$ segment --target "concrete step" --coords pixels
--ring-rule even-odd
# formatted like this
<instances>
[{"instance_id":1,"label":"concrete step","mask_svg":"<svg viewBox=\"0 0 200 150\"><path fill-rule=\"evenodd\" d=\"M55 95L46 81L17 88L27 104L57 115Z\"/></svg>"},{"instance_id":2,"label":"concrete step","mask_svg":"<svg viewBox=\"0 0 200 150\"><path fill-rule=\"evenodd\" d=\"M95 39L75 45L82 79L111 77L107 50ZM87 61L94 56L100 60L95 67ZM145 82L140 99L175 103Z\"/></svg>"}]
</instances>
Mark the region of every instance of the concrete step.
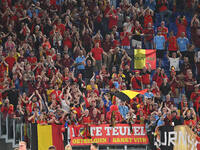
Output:
<instances>
[{"instance_id":1,"label":"concrete step","mask_svg":"<svg viewBox=\"0 0 200 150\"><path fill-rule=\"evenodd\" d=\"M12 147L12 143L6 143L5 139L0 139L0 150L14 150Z\"/></svg>"}]
</instances>

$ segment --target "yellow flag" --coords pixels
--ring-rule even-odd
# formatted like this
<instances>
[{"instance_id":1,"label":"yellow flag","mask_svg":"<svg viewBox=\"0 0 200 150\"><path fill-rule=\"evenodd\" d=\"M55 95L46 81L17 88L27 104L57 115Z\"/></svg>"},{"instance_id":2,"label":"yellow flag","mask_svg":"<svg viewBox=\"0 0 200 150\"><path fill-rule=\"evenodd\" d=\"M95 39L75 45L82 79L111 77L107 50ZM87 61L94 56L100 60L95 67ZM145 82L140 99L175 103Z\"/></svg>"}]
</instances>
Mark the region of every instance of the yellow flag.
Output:
<instances>
[{"instance_id":1,"label":"yellow flag","mask_svg":"<svg viewBox=\"0 0 200 150\"><path fill-rule=\"evenodd\" d=\"M137 69L143 69L143 68L146 64L146 50L144 49L135 49L134 52L134 68Z\"/></svg>"}]
</instances>

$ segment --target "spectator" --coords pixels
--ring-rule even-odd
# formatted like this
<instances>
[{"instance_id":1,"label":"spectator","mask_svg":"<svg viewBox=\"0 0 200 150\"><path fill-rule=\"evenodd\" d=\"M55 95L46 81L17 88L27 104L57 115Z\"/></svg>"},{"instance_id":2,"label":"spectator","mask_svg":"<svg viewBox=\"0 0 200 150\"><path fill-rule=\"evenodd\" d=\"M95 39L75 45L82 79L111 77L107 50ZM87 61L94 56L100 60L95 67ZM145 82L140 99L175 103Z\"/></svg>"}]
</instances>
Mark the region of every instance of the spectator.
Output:
<instances>
[{"instance_id":1,"label":"spectator","mask_svg":"<svg viewBox=\"0 0 200 150\"><path fill-rule=\"evenodd\" d=\"M186 56L187 55L187 51L189 47L189 41L187 37L185 37L185 33L183 32L182 32L180 37L177 38L177 42L179 51L181 52L182 56Z\"/></svg>"},{"instance_id":2,"label":"spectator","mask_svg":"<svg viewBox=\"0 0 200 150\"><path fill-rule=\"evenodd\" d=\"M172 53L172 57L169 57L167 53L167 58L169 59L170 65L170 71L173 67L174 71L178 71L177 72L180 70L179 67L179 63L180 59L182 56L180 52L178 50L179 57L177 57L176 52L174 52Z\"/></svg>"},{"instance_id":3,"label":"spectator","mask_svg":"<svg viewBox=\"0 0 200 150\"><path fill-rule=\"evenodd\" d=\"M154 95L151 91L150 86L149 84L147 87L147 92L144 94L145 98L153 100L154 99Z\"/></svg>"},{"instance_id":4,"label":"spectator","mask_svg":"<svg viewBox=\"0 0 200 150\"><path fill-rule=\"evenodd\" d=\"M92 56L92 54L90 53L88 54L91 55L86 57L87 62L86 60L86 62L85 73L86 71L85 78L86 84L88 84L90 79L93 77L94 73L94 69L96 61ZM88 58L90 57L91 59Z\"/></svg>"},{"instance_id":5,"label":"spectator","mask_svg":"<svg viewBox=\"0 0 200 150\"><path fill-rule=\"evenodd\" d=\"M50 150L56 150L56 147L55 146L51 146L47 149Z\"/></svg>"},{"instance_id":6,"label":"spectator","mask_svg":"<svg viewBox=\"0 0 200 150\"><path fill-rule=\"evenodd\" d=\"M184 32L186 36L187 34L186 33L187 21L185 16L182 17L182 19L179 15L176 20L176 24L178 29L177 37L180 37L183 32Z\"/></svg>"},{"instance_id":7,"label":"spectator","mask_svg":"<svg viewBox=\"0 0 200 150\"><path fill-rule=\"evenodd\" d=\"M194 90L191 95L190 98L190 102L194 104L193 105L195 110L195 112L199 113L199 102L200 98L199 87L197 84L194 88Z\"/></svg>"},{"instance_id":8,"label":"spectator","mask_svg":"<svg viewBox=\"0 0 200 150\"><path fill-rule=\"evenodd\" d=\"M117 105L113 105L110 107L110 111L108 113L107 111L106 118L107 119L109 124L113 126L115 126L115 124L120 123L122 121L122 117L120 113Z\"/></svg>"},{"instance_id":9,"label":"spectator","mask_svg":"<svg viewBox=\"0 0 200 150\"><path fill-rule=\"evenodd\" d=\"M168 80L169 79L165 78L164 77L163 82L160 88L161 94L161 98L162 96L163 101L165 101L167 95L170 94L171 90L170 86L168 82Z\"/></svg>"},{"instance_id":10,"label":"spectator","mask_svg":"<svg viewBox=\"0 0 200 150\"><path fill-rule=\"evenodd\" d=\"M15 46L15 44L12 40L12 36L9 36L7 41L5 43L5 48L9 53Z\"/></svg>"},{"instance_id":11,"label":"spectator","mask_svg":"<svg viewBox=\"0 0 200 150\"><path fill-rule=\"evenodd\" d=\"M99 47L99 43L96 43L95 46L91 51L91 52L93 56L96 61L96 71L99 72L101 68L102 64L102 55L103 53L106 57L107 55L101 47Z\"/></svg>"},{"instance_id":12,"label":"spectator","mask_svg":"<svg viewBox=\"0 0 200 150\"><path fill-rule=\"evenodd\" d=\"M135 73L135 74L131 79L131 85L132 89L137 90L141 90L143 88L142 77L140 75L138 69Z\"/></svg>"},{"instance_id":13,"label":"spectator","mask_svg":"<svg viewBox=\"0 0 200 150\"><path fill-rule=\"evenodd\" d=\"M133 22L132 22L130 17L128 15L126 18L126 22L122 25L125 26L126 26L127 30L127 32L131 33L133 28L134 28L134 26Z\"/></svg>"},{"instance_id":14,"label":"spectator","mask_svg":"<svg viewBox=\"0 0 200 150\"><path fill-rule=\"evenodd\" d=\"M150 82L151 78L150 80L151 70L151 66L148 62L148 68L144 67L141 73L142 78L142 82L145 89L149 84L150 86Z\"/></svg>"},{"instance_id":15,"label":"spectator","mask_svg":"<svg viewBox=\"0 0 200 150\"><path fill-rule=\"evenodd\" d=\"M65 150L72 150L72 148L70 144L69 144L65 146Z\"/></svg>"},{"instance_id":16,"label":"spectator","mask_svg":"<svg viewBox=\"0 0 200 150\"><path fill-rule=\"evenodd\" d=\"M121 47L127 51L130 49L130 39L131 37L129 32L127 32L127 27L125 26L123 26L123 32L120 33Z\"/></svg>"},{"instance_id":17,"label":"spectator","mask_svg":"<svg viewBox=\"0 0 200 150\"><path fill-rule=\"evenodd\" d=\"M114 8L114 6L112 6L110 10L107 12L106 17L109 18L108 29L111 30L113 26L117 25L118 19L117 12Z\"/></svg>"},{"instance_id":18,"label":"spectator","mask_svg":"<svg viewBox=\"0 0 200 150\"><path fill-rule=\"evenodd\" d=\"M153 76L152 80L156 82L157 86L160 87L162 83L161 70L162 69L158 67L156 70L156 71Z\"/></svg>"},{"instance_id":19,"label":"spectator","mask_svg":"<svg viewBox=\"0 0 200 150\"><path fill-rule=\"evenodd\" d=\"M133 36L132 37L132 47L135 48L139 49L142 48L142 37L141 37L143 34L143 30L139 22L140 21L135 21L135 25L132 32Z\"/></svg>"},{"instance_id":20,"label":"spectator","mask_svg":"<svg viewBox=\"0 0 200 150\"><path fill-rule=\"evenodd\" d=\"M90 115L91 117L91 123L97 125L101 124L100 123L100 111L95 108L92 110L92 114Z\"/></svg>"},{"instance_id":21,"label":"spectator","mask_svg":"<svg viewBox=\"0 0 200 150\"><path fill-rule=\"evenodd\" d=\"M152 24L150 23L149 22L146 29L144 29L143 33L144 31L144 40L145 48L148 49L153 49L153 40L154 36L153 38L154 34L154 31L152 27Z\"/></svg>"},{"instance_id":22,"label":"spectator","mask_svg":"<svg viewBox=\"0 0 200 150\"><path fill-rule=\"evenodd\" d=\"M163 36L161 31L159 29L158 33L154 38L154 47L157 51L156 52L156 57L158 58L159 66L161 66L161 61L164 56L165 50L165 37Z\"/></svg>"},{"instance_id":23,"label":"spectator","mask_svg":"<svg viewBox=\"0 0 200 150\"><path fill-rule=\"evenodd\" d=\"M192 74L191 69L188 73L186 78L185 79L185 90L188 101L189 100L191 95L194 90L194 87L197 83L196 79L193 78L193 72Z\"/></svg>"},{"instance_id":24,"label":"spectator","mask_svg":"<svg viewBox=\"0 0 200 150\"><path fill-rule=\"evenodd\" d=\"M9 100L7 97L1 108L1 112L3 113L3 117L6 118L7 115L12 115L14 112L14 108L12 104L10 104Z\"/></svg>"},{"instance_id":25,"label":"spectator","mask_svg":"<svg viewBox=\"0 0 200 150\"><path fill-rule=\"evenodd\" d=\"M159 87L158 87L156 82L154 80L152 86L151 90L154 95L155 99L155 102L160 103L159 100L160 102L160 91Z\"/></svg>"},{"instance_id":26,"label":"spectator","mask_svg":"<svg viewBox=\"0 0 200 150\"><path fill-rule=\"evenodd\" d=\"M27 150L26 145L27 147L26 143L27 142L21 141L19 143L19 150Z\"/></svg>"},{"instance_id":27,"label":"spectator","mask_svg":"<svg viewBox=\"0 0 200 150\"><path fill-rule=\"evenodd\" d=\"M105 94L103 98L104 102L104 105L106 109L106 112L109 112L110 110L110 106L111 108L112 103L109 99L109 95L107 94Z\"/></svg>"},{"instance_id":28,"label":"spectator","mask_svg":"<svg viewBox=\"0 0 200 150\"><path fill-rule=\"evenodd\" d=\"M149 7L151 10L155 11L156 7L156 0L145 0L145 7Z\"/></svg>"},{"instance_id":29,"label":"spectator","mask_svg":"<svg viewBox=\"0 0 200 150\"><path fill-rule=\"evenodd\" d=\"M146 28L149 23L152 25L153 25L153 18L152 18L154 15L152 10L148 9L144 10L144 27Z\"/></svg>"},{"instance_id":30,"label":"spectator","mask_svg":"<svg viewBox=\"0 0 200 150\"><path fill-rule=\"evenodd\" d=\"M172 109L174 110L170 113L172 113L172 124L173 126L182 125L183 124L182 121L183 123L183 118L179 116L181 115L179 113L178 115L177 108L176 107Z\"/></svg>"},{"instance_id":31,"label":"spectator","mask_svg":"<svg viewBox=\"0 0 200 150\"><path fill-rule=\"evenodd\" d=\"M193 108L189 109L188 108L184 110L186 111L183 112L184 121L184 124L190 126L191 127L195 126L196 114Z\"/></svg>"},{"instance_id":32,"label":"spectator","mask_svg":"<svg viewBox=\"0 0 200 150\"><path fill-rule=\"evenodd\" d=\"M168 38L168 47L169 55L171 56L173 52L177 52L178 47L177 44L177 40L175 36L174 37L174 33L175 32L171 31Z\"/></svg>"},{"instance_id":33,"label":"spectator","mask_svg":"<svg viewBox=\"0 0 200 150\"><path fill-rule=\"evenodd\" d=\"M198 40L199 42L199 18L198 20L197 15L196 13L192 19L190 27L191 27L191 40L195 46L195 51L199 51L200 46Z\"/></svg>"},{"instance_id":34,"label":"spectator","mask_svg":"<svg viewBox=\"0 0 200 150\"><path fill-rule=\"evenodd\" d=\"M179 97L180 89L179 91L180 85L180 80L177 76L175 70L172 68L169 80L169 85L170 83L172 93L171 94L174 99L175 104L177 104L178 106L179 100L178 102Z\"/></svg>"},{"instance_id":35,"label":"spectator","mask_svg":"<svg viewBox=\"0 0 200 150\"><path fill-rule=\"evenodd\" d=\"M155 130L157 124L156 123L156 119L153 115L153 113L155 113L154 111L148 120L147 118L146 125L147 135L149 140L149 144L148 147L152 149L155 148L154 143L154 137L153 133Z\"/></svg>"},{"instance_id":36,"label":"spectator","mask_svg":"<svg viewBox=\"0 0 200 150\"><path fill-rule=\"evenodd\" d=\"M159 10L161 17L161 19L167 21L169 23L171 15L172 15L172 13L168 8L168 0L158 0L158 3L157 1ZM167 16L167 18L164 17Z\"/></svg>"},{"instance_id":37,"label":"spectator","mask_svg":"<svg viewBox=\"0 0 200 150\"><path fill-rule=\"evenodd\" d=\"M167 40L168 33L168 29L165 25L165 21L163 21L162 20L161 25L162 26L158 27L158 33L160 30L161 34L162 35L166 38L164 39Z\"/></svg>"},{"instance_id":38,"label":"spectator","mask_svg":"<svg viewBox=\"0 0 200 150\"><path fill-rule=\"evenodd\" d=\"M125 105L125 101L121 101L120 105L117 107L119 107L119 111L123 119L126 120L126 116L129 111L128 107Z\"/></svg>"},{"instance_id":39,"label":"spectator","mask_svg":"<svg viewBox=\"0 0 200 150\"><path fill-rule=\"evenodd\" d=\"M92 143L90 147L90 150L98 150L98 144L96 143Z\"/></svg>"},{"instance_id":40,"label":"spectator","mask_svg":"<svg viewBox=\"0 0 200 150\"><path fill-rule=\"evenodd\" d=\"M183 60L184 62L180 65L180 69L181 73L182 74L186 75L187 70L192 69L191 64L190 65L188 57L185 56Z\"/></svg>"},{"instance_id":41,"label":"spectator","mask_svg":"<svg viewBox=\"0 0 200 150\"><path fill-rule=\"evenodd\" d=\"M75 60L75 64L77 68L77 74L81 73L84 77L85 69L85 60L86 60L85 56L84 56L82 51L79 51L79 55Z\"/></svg>"},{"instance_id":42,"label":"spectator","mask_svg":"<svg viewBox=\"0 0 200 150\"><path fill-rule=\"evenodd\" d=\"M112 46L112 44L111 39L109 34L107 34L105 38L105 41L102 42L102 46L103 50L108 54L106 55L104 55L104 64L107 64L107 66L110 66L111 62L111 57L110 50Z\"/></svg>"},{"instance_id":43,"label":"spectator","mask_svg":"<svg viewBox=\"0 0 200 150\"><path fill-rule=\"evenodd\" d=\"M69 55L66 51L64 54L64 56L65 57L61 58L61 64L62 68L61 66L62 69L69 68L70 68L70 67L74 62L74 61Z\"/></svg>"},{"instance_id":44,"label":"spectator","mask_svg":"<svg viewBox=\"0 0 200 150\"><path fill-rule=\"evenodd\" d=\"M111 60L111 65L115 66L118 71L119 68L121 64L121 67L123 63L131 65L130 64L131 58L130 58L124 49L119 49L119 47L114 48L116 49L111 50L112 58L111 57L112 62ZM109 66L108 70L110 68Z\"/></svg>"}]
</instances>

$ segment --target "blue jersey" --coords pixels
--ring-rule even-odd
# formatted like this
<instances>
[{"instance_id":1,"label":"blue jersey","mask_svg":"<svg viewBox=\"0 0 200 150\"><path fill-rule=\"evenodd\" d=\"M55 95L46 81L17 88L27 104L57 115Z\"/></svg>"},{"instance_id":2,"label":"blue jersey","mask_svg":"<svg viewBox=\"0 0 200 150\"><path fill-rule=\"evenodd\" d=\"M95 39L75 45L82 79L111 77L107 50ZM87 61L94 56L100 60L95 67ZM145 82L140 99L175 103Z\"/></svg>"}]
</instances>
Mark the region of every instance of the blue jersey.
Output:
<instances>
[{"instance_id":1,"label":"blue jersey","mask_svg":"<svg viewBox=\"0 0 200 150\"><path fill-rule=\"evenodd\" d=\"M165 37L161 35L156 35L154 38L154 43L156 47L156 50L163 50L166 48L164 47L165 41Z\"/></svg>"},{"instance_id":2,"label":"blue jersey","mask_svg":"<svg viewBox=\"0 0 200 150\"><path fill-rule=\"evenodd\" d=\"M177 43L179 47L180 52L183 52L187 51L187 47L189 43L189 42L188 38L184 37L185 38L180 37L177 39Z\"/></svg>"},{"instance_id":3,"label":"blue jersey","mask_svg":"<svg viewBox=\"0 0 200 150\"><path fill-rule=\"evenodd\" d=\"M85 56L80 56L82 57L78 56L75 60L75 62L78 63L76 64L81 63L85 61ZM83 64L79 64L77 67L78 71L79 70L85 69L85 66Z\"/></svg>"}]
</instances>

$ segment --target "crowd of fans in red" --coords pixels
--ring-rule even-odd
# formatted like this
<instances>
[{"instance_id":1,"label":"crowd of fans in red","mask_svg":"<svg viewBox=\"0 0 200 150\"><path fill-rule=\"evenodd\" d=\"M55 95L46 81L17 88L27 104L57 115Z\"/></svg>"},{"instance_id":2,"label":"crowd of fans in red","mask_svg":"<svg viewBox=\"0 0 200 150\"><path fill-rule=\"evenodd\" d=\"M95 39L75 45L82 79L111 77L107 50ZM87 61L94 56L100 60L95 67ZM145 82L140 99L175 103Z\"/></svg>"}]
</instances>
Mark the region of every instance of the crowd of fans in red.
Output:
<instances>
[{"instance_id":1,"label":"crowd of fans in red","mask_svg":"<svg viewBox=\"0 0 200 150\"><path fill-rule=\"evenodd\" d=\"M1 0L0 7L0 91L1 112L4 116L8 115L13 118L20 119L27 123L75 125L80 124L93 124L112 123L114 116L114 123L127 123L146 124L147 133L151 136L152 131L158 126L168 123L175 125L183 124L188 125L198 134L200 134L199 113L199 107L200 93L199 89L200 65L200 56L198 51L200 48L200 38L199 13L200 9L197 1L193 0L184 0L184 4L181 0L98 0L16 0ZM155 37L164 37L164 45L170 65L170 71L162 67L163 53L157 53L158 59L158 66L155 72L152 69L150 64L142 70L134 70L133 59L134 61L133 48L159 49ZM129 102L121 100L114 96L114 92L127 89L136 90L141 90L146 88L149 90L143 95L139 95ZM187 50L185 51L178 39L179 38L186 39L188 34L186 31L189 26L191 33L191 40L186 45ZM171 20L175 22L178 30L176 35L172 32L168 33L168 26ZM192 19L190 23L184 15L176 17L177 12L183 11L190 12ZM157 29L154 25L157 20L156 15L160 15L163 21ZM170 72L169 76L164 72Z\"/></svg>"}]
</instances>

